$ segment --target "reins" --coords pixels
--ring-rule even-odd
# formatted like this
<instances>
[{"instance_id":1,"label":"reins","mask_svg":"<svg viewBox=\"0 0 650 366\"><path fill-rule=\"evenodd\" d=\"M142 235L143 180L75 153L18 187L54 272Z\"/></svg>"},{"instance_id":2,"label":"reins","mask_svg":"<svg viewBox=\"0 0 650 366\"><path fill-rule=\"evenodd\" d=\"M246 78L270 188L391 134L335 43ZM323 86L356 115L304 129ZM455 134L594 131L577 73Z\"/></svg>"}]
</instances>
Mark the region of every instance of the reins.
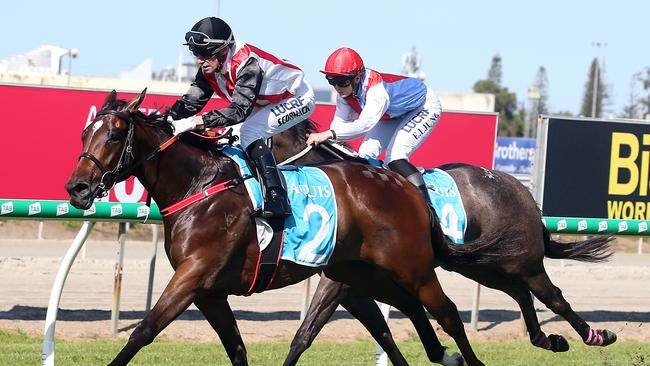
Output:
<instances>
[{"instance_id":1,"label":"reins","mask_svg":"<svg viewBox=\"0 0 650 366\"><path fill-rule=\"evenodd\" d=\"M345 160L347 155L352 158L358 158L360 157L357 153L345 150L336 143L334 142L327 141L317 145L322 149L333 156L336 159L341 160ZM315 147L312 145L307 145L303 150L279 163L276 165L280 166L289 164L301 158L312 150Z\"/></svg>"},{"instance_id":2,"label":"reins","mask_svg":"<svg viewBox=\"0 0 650 366\"><path fill-rule=\"evenodd\" d=\"M277 164L279 166L286 165L291 163L299 159L308 153L314 147L311 145L307 145L303 150L296 154Z\"/></svg>"}]
</instances>

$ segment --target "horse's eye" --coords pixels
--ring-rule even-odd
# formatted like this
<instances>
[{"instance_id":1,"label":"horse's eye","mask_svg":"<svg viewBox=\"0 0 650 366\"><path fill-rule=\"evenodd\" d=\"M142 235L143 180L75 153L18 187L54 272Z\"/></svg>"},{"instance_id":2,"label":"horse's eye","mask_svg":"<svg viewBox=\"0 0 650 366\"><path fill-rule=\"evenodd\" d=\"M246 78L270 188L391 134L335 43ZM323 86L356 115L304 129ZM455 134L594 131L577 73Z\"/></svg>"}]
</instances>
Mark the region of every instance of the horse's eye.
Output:
<instances>
[{"instance_id":1,"label":"horse's eye","mask_svg":"<svg viewBox=\"0 0 650 366\"><path fill-rule=\"evenodd\" d=\"M123 135L118 132L110 132L109 135L109 142L116 142L121 140L122 136Z\"/></svg>"}]
</instances>

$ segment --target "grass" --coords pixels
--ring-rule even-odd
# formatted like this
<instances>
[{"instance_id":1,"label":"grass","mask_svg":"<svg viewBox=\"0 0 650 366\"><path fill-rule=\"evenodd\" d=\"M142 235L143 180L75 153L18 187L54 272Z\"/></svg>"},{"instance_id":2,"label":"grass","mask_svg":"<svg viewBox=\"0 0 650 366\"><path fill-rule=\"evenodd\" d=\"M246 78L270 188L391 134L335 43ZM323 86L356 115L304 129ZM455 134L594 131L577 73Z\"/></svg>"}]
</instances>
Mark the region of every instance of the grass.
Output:
<instances>
[{"instance_id":1,"label":"grass","mask_svg":"<svg viewBox=\"0 0 650 366\"><path fill-rule=\"evenodd\" d=\"M489 342L473 342L474 351L488 365L520 365L531 366L536 365L650 366L650 343L638 342L619 342L606 348L589 347L577 342L571 342L571 350L562 354L555 354L535 348L523 341ZM216 344L184 341L166 341L160 340L146 347L132 360L131 365L229 365L230 363L225 352L221 346ZM367 341L359 341L342 343L317 341L301 358L299 365L374 365L374 343ZM124 344L124 340L94 340L92 341L57 341L56 346L56 365L105 365L114 357ZM0 365L15 366L39 364L42 342L41 338L29 337L25 334L0 332ZM249 363L253 365L281 365L288 351L289 342L251 342L247 344ZM399 342L400 348L411 365L430 365L417 339Z\"/></svg>"}]
</instances>

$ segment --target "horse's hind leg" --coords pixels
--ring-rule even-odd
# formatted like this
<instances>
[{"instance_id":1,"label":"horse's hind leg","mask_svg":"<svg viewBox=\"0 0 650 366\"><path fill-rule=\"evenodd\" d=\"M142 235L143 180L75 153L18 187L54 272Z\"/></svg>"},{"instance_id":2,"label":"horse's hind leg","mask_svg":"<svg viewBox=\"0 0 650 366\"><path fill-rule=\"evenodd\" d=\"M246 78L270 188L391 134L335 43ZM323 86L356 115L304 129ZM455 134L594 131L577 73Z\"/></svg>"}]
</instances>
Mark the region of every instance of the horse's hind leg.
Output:
<instances>
[{"instance_id":1,"label":"horse's hind leg","mask_svg":"<svg viewBox=\"0 0 650 366\"><path fill-rule=\"evenodd\" d=\"M243 366L248 365L246 349L232 311L227 301L227 296L201 298L194 301L195 304L208 321L212 327L217 333L231 361L232 365L237 366Z\"/></svg>"},{"instance_id":2,"label":"horse's hind leg","mask_svg":"<svg viewBox=\"0 0 650 366\"><path fill-rule=\"evenodd\" d=\"M588 345L599 346L606 346L615 342L617 338L615 333L609 330L603 329L594 330L577 314L573 311L569 303L563 298L561 290L555 286L553 284L544 270L536 275L528 277L527 280L530 289L536 297L555 313L565 318L582 338L584 343Z\"/></svg>"},{"instance_id":3,"label":"horse's hind leg","mask_svg":"<svg viewBox=\"0 0 650 366\"><path fill-rule=\"evenodd\" d=\"M194 275L188 271L184 271L182 265L176 271L167 285L157 302L151 310L134 330L130 336L127 343L109 365L114 366L127 364L141 348L151 343L157 335L188 307L193 302L199 277ZM191 268L192 265L188 262L187 267Z\"/></svg>"},{"instance_id":4,"label":"horse's hind leg","mask_svg":"<svg viewBox=\"0 0 650 366\"><path fill-rule=\"evenodd\" d=\"M323 274L320 280L307 314L292 342L290 352L285 361L284 366L296 364L300 356L309 346L340 304L350 312L356 319L360 321L386 353L393 365L408 365L407 361L400 352L384 319L375 301L366 296L357 294L347 285L331 280ZM444 354L444 349L440 344L439 348ZM441 355L436 359L441 359Z\"/></svg>"},{"instance_id":5,"label":"horse's hind leg","mask_svg":"<svg viewBox=\"0 0 650 366\"><path fill-rule=\"evenodd\" d=\"M391 280L382 281L383 292L390 293L394 301L392 305L406 315L413 324L430 361L448 366L457 366L462 364L463 358L457 353L449 355L440 342L428 319L423 307L419 300ZM351 288L348 295L343 297L341 304L370 331L373 336L386 352L394 365L399 365L393 360L397 357L403 358L394 341L387 325L375 301L366 296L357 294ZM403 364L407 364L405 360Z\"/></svg>"},{"instance_id":6,"label":"horse's hind leg","mask_svg":"<svg viewBox=\"0 0 650 366\"><path fill-rule=\"evenodd\" d=\"M449 355L438 339L423 309L422 303L411 293L395 282L385 271L363 267L345 266L341 272L336 271L340 268L331 267L326 270L328 275L334 276L344 274L339 278L345 279L348 284L352 285L349 295L342 298L342 304L356 317L360 320L387 353L394 365L406 365L406 362L393 341L388 328L379 309L373 300L363 295L359 296L357 292L363 289L364 293L395 307L405 314L414 325L430 361L448 366L455 366L462 365L464 359L457 353ZM393 358L391 350L404 361L400 364ZM380 342L378 338L385 340L390 339L390 347Z\"/></svg>"},{"instance_id":7,"label":"horse's hind leg","mask_svg":"<svg viewBox=\"0 0 650 366\"><path fill-rule=\"evenodd\" d=\"M446 295L443 291L434 272L429 282L418 289L418 296L420 300L441 326L445 332L453 338L462 354L468 366L484 365L476 356L468 340L456 306Z\"/></svg>"},{"instance_id":8,"label":"horse's hind leg","mask_svg":"<svg viewBox=\"0 0 650 366\"><path fill-rule=\"evenodd\" d=\"M527 284L523 280L518 277L506 276L497 273L493 274L483 274L480 281L486 286L501 290L511 296L519 305L529 336L532 345L555 352L563 352L569 350L569 344L563 336L552 334L547 337L541 329L537 315L534 306L533 299Z\"/></svg>"}]
</instances>

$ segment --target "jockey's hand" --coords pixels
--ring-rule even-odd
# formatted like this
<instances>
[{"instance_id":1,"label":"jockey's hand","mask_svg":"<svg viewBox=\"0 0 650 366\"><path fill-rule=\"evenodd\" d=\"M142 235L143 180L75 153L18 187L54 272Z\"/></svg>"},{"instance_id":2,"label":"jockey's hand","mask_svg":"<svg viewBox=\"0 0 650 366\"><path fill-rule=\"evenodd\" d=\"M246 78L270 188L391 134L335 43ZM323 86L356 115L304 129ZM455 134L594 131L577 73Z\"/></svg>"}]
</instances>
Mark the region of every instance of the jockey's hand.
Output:
<instances>
[{"instance_id":1,"label":"jockey's hand","mask_svg":"<svg viewBox=\"0 0 650 366\"><path fill-rule=\"evenodd\" d=\"M189 117L177 120L171 120L170 123L172 124L174 131L174 135L177 135L187 131L195 129L199 127L203 124L202 117L198 116Z\"/></svg>"},{"instance_id":2,"label":"jockey's hand","mask_svg":"<svg viewBox=\"0 0 650 366\"><path fill-rule=\"evenodd\" d=\"M307 145L317 145L329 139L333 138L333 134L331 130L315 133L310 134L307 140Z\"/></svg>"}]
</instances>

